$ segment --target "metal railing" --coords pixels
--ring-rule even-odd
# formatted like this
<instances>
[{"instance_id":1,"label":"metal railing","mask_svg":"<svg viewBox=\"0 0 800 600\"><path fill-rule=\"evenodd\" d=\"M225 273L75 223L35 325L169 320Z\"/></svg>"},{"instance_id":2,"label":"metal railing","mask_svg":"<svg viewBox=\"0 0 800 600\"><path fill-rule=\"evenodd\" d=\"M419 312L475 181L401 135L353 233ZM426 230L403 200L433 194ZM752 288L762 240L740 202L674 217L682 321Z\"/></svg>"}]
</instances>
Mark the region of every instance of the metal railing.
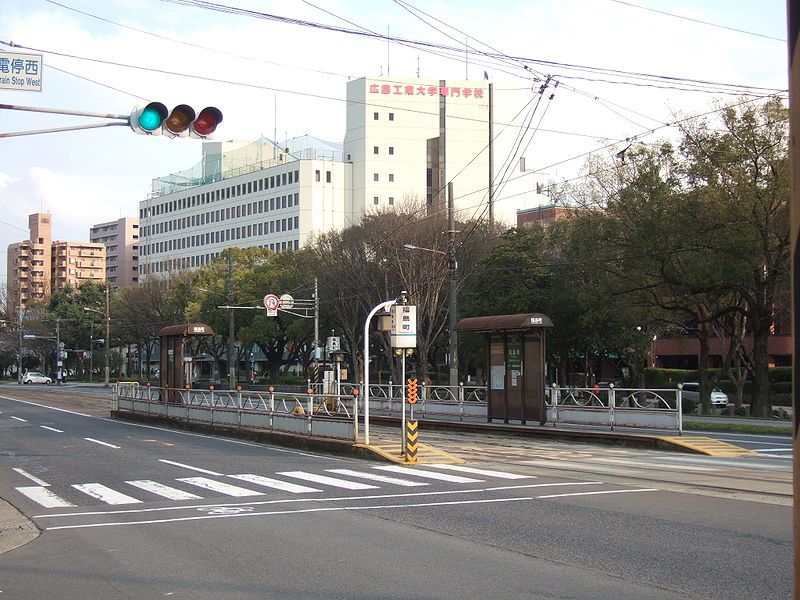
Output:
<instances>
[{"instance_id":1,"label":"metal railing","mask_svg":"<svg viewBox=\"0 0 800 600\"><path fill-rule=\"evenodd\" d=\"M255 428L355 440L357 433L357 398L353 396L324 394L283 392L273 390L265 392L230 390L217 390L177 389L121 383L114 387L114 405L116 410L138 414L176 418L184 421L241 428Z\"/></svg>"},{"instance_id":2,"label":"metal railing","mask_svg":"<svg viewBox=\"0 0 800 600\"><path fill-rule=\"evenodd\" d=\"M681 388L669 389L636 389L616 388L612 385L607 388L563 388L553 385L548 391L546 405L547 421L555 426L559 423L581 425L606 425L612 430L616 427L674 429L682 435L682 392Z\"/></svg>"}]
</instances>

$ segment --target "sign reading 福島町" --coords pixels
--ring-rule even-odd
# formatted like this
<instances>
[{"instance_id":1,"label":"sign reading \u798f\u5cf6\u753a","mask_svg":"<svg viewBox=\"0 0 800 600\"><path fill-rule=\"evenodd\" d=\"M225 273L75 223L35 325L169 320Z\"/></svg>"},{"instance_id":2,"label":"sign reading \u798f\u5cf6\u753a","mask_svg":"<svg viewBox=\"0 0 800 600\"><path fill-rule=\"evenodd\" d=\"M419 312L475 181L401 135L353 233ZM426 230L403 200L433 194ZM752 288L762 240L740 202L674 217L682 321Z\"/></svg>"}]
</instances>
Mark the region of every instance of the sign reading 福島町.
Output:
<instances>
[{"instance_id":1,"label":"sign reading \u798f\u5cf6\u753a","mask_svg":"<svg viewBox=\"0 0 800 600\"><path fill-rule=\"evenodd\" d=\"M0 51L0 89L12 89L26 91L42 91L42 80L43 60L42 55Z\"/></svg>"},{"instance_id":2,"label":"sign reading \u798f\u5cf6\u753a","mask_svg":"<svg viewBox=\"0 0 800 600\"><path fill-rule=\"evenodd\" d=\"M484 88L424 85L396 84L376 84L369 84L369 94L375 94L401 96L435 96L482 99L485 93Z\"/></svg>"}]
</instances>

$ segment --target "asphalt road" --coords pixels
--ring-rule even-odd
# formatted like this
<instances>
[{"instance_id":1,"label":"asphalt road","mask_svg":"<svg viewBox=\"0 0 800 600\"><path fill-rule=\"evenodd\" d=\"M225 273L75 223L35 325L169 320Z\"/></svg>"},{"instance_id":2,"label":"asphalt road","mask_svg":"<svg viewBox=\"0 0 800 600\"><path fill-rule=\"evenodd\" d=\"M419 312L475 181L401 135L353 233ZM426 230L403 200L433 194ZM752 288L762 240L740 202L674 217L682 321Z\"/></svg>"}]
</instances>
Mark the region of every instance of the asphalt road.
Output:
<instances>
[{"instance_id":1,"label":"asphalt road","mask_svg":"<svg viewBox=\"0 0 800 600\"><path fill-rule=\"evenodd\" d=\"M533 441L452 435L438 441L469 460L466 465L385 468L388 464L341 458L109 420L102 395L75 394L68 389L0 387L0 496L33 521L42 532L34 541L0 555L0 590L3 598L312 598L509 598L674 599L790 598L792 567L791 510L786 485L789 462L765 457L743 461L697 462L697 457L575 444L536 446Z\"/></svg>"}]
</instances>

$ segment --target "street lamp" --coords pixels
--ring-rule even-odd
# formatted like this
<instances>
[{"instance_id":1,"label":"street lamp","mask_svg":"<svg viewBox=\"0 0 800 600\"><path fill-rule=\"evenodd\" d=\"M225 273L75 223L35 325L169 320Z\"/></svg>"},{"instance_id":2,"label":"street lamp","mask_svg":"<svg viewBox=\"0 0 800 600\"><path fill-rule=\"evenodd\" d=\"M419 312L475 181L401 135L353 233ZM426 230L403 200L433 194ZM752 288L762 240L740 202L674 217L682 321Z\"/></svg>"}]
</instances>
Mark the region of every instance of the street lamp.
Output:
<instances>
[{"instance_id":1,"label":"street lamp","mask_svg":"<svg viewBox=\"0 0 800 600\"><path fill-rule=\"evenodd\" d=\"M447 252L431 248L421 247L407 243L402 246L407 250L419 250L444 255L448 257L449 266L448 311L449 345L449 385L452 391L458 386L458 349L457 334L455 327L457 320L457 265L454 242L451 234ZM451 232L453 228L451 223Z\"/></svg>"},{"instance_id":2,"label":"street lamp","mask_svg":"<svg viewBox=\"0 0 800 600\"><path fill-rule=\"evenodd\" d=\"M110 354L110 317L109 310L108 287L106 285L106 310L104 311L88 307L84 307L84 311L97 313L104 316L106 324L105 343L105 354L104 377L104 387L109 388L110 370L109 362Z\"/></svg>"}]
</instances>

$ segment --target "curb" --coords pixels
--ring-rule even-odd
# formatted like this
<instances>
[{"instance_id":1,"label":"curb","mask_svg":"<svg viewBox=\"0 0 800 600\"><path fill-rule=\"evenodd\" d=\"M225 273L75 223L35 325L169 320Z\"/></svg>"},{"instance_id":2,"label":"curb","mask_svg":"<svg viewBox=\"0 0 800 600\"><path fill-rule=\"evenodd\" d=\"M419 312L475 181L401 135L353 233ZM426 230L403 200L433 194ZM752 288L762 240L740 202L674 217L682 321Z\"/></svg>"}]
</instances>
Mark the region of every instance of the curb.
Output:
<instances>
[{"instance_id":1,"label":"curb","mask_svg":"<svg viewBox=\"0 0 800 600\"><path fill-rule=\"evenodd\" d=\"M36 539L40 533L39 529L26 517L10 504L0 498L0 554L20 547Z\"/></svg>"}]
</instances>

